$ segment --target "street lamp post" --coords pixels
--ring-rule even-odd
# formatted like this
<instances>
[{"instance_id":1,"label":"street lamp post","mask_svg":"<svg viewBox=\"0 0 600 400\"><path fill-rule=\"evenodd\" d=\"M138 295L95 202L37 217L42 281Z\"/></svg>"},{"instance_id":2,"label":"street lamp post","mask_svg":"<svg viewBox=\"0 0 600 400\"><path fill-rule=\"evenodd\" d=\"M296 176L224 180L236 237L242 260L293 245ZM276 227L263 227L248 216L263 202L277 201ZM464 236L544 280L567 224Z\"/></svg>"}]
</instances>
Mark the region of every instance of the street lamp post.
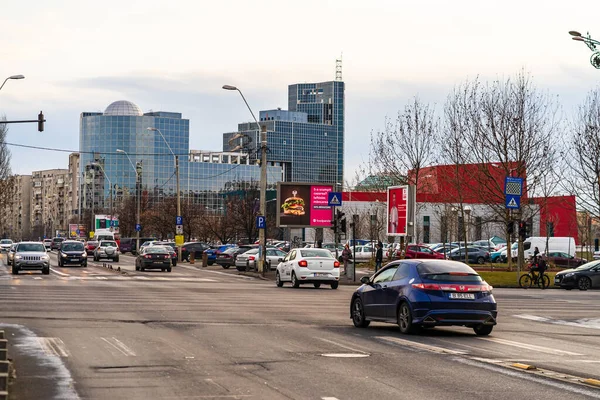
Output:
<instances>
[{"instance_id":1,"label":"street lamp post","mask_svg":"<svg viewBox=\"0 0 600 400\"><path fill-rule=\"evenodd\" d=\"M582 34L577 31L569 31L569 33L572 37L573 40L578 41L584 42L593 53L590 59L590 62L596 69L600 69L600 51L597 50L597 46L600 46L600 41L592 39L588 32L587 37L582 36Z\"/></svg>"},{"instance_id":2,"label":"street lamp post","mask_svg":"<svg viewBox=\"0 0 600 400\"><path fill-rule=\"evenodd\" d=\"M113 217L113 188L111 180L109 178L106 173L101 164L97 163L92 163L93 166L97 166L102 172L104 176L107 180L109 182L110 188L110 211L111 225L112 225ZM112 226L111 227L112 230Z\"/></svg>"},{"instance_id":3,"label":"street lamp post","mask_svg":"<svg viewBox=\"0 0 600 400\"><path fill-rule=\"evenodd\" d=\"M136 252L139 248L140 244L140 231L137 226L141 226L140 219L140 214L141 180L141 161L139 164L139 171L133 163L127 152L121 149L117 149L116 152L118 153L122 153L126 155L130 163L136 174Z\"/></svg>"},{"instance_id":4,"label":"street lamp post","mask_svg":"<svg viewBox=\"0 0 600 400\"><path fill-rule=\"evenodd\" d=\"M0 90L2 89L5 84L8 80L18 80L26 78L22 75L13 75L8 77L4 80L4 81L2 85L0 86Z\"/></svg>"},{"instance_id":5,"label":"street lamp post","mask_svg":"<svg viewBox=\"0 0 600 400\"><path fill-rule=\"evenodd\" d=\"M160 129L153 127L148 127L147 130L150 131L158 132L164 141L170 151L174 157L175 161L176 187L177 193L177 216L181 216L180 188L179 163L179 157L174 153L166 139L160 130ZM178 262L182 262L182 251L181 246L177 246L178 250Z\"/></svg>"},{"instance_id":6,"label":"street lamp post","mask_svg":"<svg viewBox=\"0 0 600 400\"><path fill-rule=\"evenodd\" d=\"M266 156L267 146L267 140L266 125L260 125L257 120L253 112L240 89L231 85L225 85L221 88L225 90L238 91L251 114L257 126L260 127L261 154L260 189L260 215L264 217L266 216L266 196L267 174L267 160ZM266 224L265 228L259 229L260 256L258 262L258 270L261 274L265 274L266 246Z\"/></svg>"}]
</instances>

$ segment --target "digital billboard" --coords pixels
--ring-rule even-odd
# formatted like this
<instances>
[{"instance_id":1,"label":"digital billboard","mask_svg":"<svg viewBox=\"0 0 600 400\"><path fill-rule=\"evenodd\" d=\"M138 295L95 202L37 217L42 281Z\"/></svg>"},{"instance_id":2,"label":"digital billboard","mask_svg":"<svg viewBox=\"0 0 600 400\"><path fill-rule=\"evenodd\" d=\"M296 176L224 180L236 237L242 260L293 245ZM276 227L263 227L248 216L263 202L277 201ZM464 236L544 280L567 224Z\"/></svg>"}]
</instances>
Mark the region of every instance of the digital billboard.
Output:
<instances>
[{"instance_id":1,"label":"digital billboard","mask_svg":"<svg viewBox=\"0 0 600 400\"><path fill-rule=\"evenodd\" d=\"M313 183L302 183L282 182L278 184L277 199L277 226L282 227L332 227L332 208L328 204L328 193L334 189L332 185Z\"/></svg>"},{"instance_id":2,"label":"digital billboard","mask_svg":"<svg viewBox=\"0 0 600 400\"><path fill-rule=\"evenodd\" d=\"M394 187L388 187L387 194L387 211L388 209L387 218L388 223L387 226L387 236L407 236L408 208L408 186L396 186Z\"/></svg>"}]
</instances>

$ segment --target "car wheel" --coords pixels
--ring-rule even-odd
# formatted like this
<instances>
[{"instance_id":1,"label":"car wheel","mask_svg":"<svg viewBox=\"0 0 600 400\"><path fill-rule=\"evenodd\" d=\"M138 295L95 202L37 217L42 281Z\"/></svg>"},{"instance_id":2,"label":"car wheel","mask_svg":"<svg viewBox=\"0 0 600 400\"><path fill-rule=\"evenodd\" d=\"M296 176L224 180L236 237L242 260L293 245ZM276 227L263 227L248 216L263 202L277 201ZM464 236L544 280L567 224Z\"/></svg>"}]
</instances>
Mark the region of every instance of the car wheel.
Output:
<instances>
[{"instance_id":1,"label":"car wheel","mask_svg":"<svg viewBox=\"0 0 600 400\"><path fill-rule=\"evenodd\" d=\"M42 271L43 274L45 275L49 275L50 271L50 269L48 268L44 268Z\"/></svg>"},{"instance_id":2,"label":"car wheel","mask_svg":"<svg viewBox=\"0 0 600 400\"><path fill-rule=\"evenodd\" d=\"M212 261L208 261L207 264L209 266L211 266L215 263Z\"/></svg>"},{"instance_id":3,"label":"car wheel","mask_svg":"<svg viewBox=\"0 0 600 400\"><path fill-rule=\"evenodd\" d=\"M315 283L313 284L316 289L319 289L321 286L321 284L319 283Z\"/></svg>"},{"instance_id":4,"label":"car wheel","mask_svg":"<svg viewBox=\"0 0 600 400\"><path fill-rule=\"evenodd\" d=\"M330 284L331 288L332 289L334 290L338 288L339 284L339 282L334 282Z\"/></svg>"},{"instance_id":5,"label":"car wheel","mask_svg":"<svg viewBox=\"0 0 600 400\"><path fill-rule=\"evenodd\" d=\"M172 270L172 269L173 268L169 267L165 270L170 273Z\"/></svg>"},{"instance_id":6,"label":"car wheel","mask_svg":"<svg viewBox=\"0 0 600 400\"><path fill-rule=\"evenodd\" d=\"M587 290L591 288L591 281L589 277L584 276L580 278L579 278L577 282L578 289L583 291Z\"/></svg>"},{"instance_id":7,"label":"car wheel","mask_svg":"<svg viewBox=\"0 0 600 400\"><path fill-rule=\"evenodd\" d=\"M292 272L291 281L292 286L295 288L299 288L300 286L300 282L298 281L296 276L294 272Z\"/></svg>"},{"instance_id":8,"label":"car wheel","mask_svg":"<svg viewBox=\"0 0 600 400\"><path fill-rule=\"evenodd\" d=\"M140 267L140 271L143 271L141 272L145 271L145 268L144 267Z\"/></svg>"},{"instance_id":9,"label":"car wheel","mask_svg":"<svg viewBox=\"0 0 600 400\"><path fill-rule=\"evenodd\" d=\"M352 303L352 320L355 327L360 328L365 328L369 326L370 322L366 318L364 312L364 308L361 299L357 296Z\"/></svg>"},{"instance_id":10,"label":"car wheel","mask_svg":"<svg viewBox=\"0 0 600 400\"><path fill-rule=\"evenodd\" d=\"M485 325L481 324L483 325L478 325L472 328L477 336L485 336L489 335L492 331L493 329L493 325Z\"/></svg>"},{"instance_id":11,"label":"car wheel","mask_svg":"<svg viewBox=\"0 0 600 400\"><path fill-rule=\"evenodd\" d=\"M277 272L276 275L276 283L277 287L283 287L284 283L281 279L279 272Z\"/></svg>"},{"instance_id":12,"label":"car wheel","mask_svg":"<svg viewBox=\"0 0 600 400\"><path fill-rule=\"evenodd\" d=\"M119 262L119 257L118 256L114 258L113 261L115 262Z\"/></svg>"},{"instance_id":13,"label":"car wheel","mask_svg":"<svg viewBox=\"0 0 600 400\"><path fill-rule=\"evenodd\" d=\"M399 326L401 332L405 334L410 334L414 332L414 327L412 321L412 313L409 306L407 302L403 302L398 309L397 322Z\"/></svg>"},{"instance_id":14,"label":"car wheel","mask_svg":"<svg viewBox=\"0 0 600 400\"><path fill-rule=\"evenodd\" d=\"M222 265L222 268L227 269L231 268L230 267L230 265Z\"/></svg>"},{"instance_id":15,"label":"car wheel","mask_svg":"<svg viewBox=\"0 0 600 400\"><path fill-rule=\"evenodd\" d=\"M172 266L176 266L177 265L177 261L175 258L172 262Z\"/></svg>"},{"instance_id":16,"label":"car wheel","mask_svg":"<svg viewBox=\"0 0 600 400\"><path fill-rule=\"evenodd\" d=\"M17 267L13 266L12 269L12 274L14 275L18 275L19 273L19 269Z\"/></svg>"},{"instance_id":17,"label":"car wheel","mask_svg":"<svg viewBox=\"0 0 600 400\"><path fill-rule=\"evenodd\" d=\"M483 264L485 263L485 259L482 257L478 257L477 260L477 264Z\"/></svg>"}]
</instances>

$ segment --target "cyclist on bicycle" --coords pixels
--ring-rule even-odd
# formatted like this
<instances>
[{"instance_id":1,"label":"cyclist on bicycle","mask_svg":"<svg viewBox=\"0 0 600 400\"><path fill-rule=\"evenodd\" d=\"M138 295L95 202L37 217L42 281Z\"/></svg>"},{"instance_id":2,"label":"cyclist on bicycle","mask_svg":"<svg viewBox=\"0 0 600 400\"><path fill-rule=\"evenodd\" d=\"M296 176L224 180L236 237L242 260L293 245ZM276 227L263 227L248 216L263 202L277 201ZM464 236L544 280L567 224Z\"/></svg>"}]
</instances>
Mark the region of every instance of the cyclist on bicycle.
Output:
<instances>
[{"instance_id":1,"label":"cyclist on bicycle","mask_svg":"<svg viewBox=\"0 0 600 400\"><path fill-rule=\"evenodd\" d=\"M542 256L538 256L538 255L534 253L534 256L531 265L530 270L532 274L534 281L536 281L539 279L543 279L543 275L546 271L547 267L546 263Z\"/></svg>"}]
</instances>

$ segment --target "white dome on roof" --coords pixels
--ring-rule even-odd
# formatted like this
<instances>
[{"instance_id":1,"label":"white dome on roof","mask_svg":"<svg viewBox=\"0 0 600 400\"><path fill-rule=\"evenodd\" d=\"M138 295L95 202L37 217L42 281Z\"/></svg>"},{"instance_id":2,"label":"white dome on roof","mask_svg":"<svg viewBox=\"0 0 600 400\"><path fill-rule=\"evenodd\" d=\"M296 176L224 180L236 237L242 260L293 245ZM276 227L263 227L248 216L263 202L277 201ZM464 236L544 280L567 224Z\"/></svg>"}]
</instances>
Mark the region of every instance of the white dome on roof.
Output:
<instances>
[{"instance_id":1,"label":"white dome on roof","mask_svg":"<svg viewBox=\"0 0 600 400\"><path fill-rule=\"evenodd\" d=\"M121 101L116 101L110 104L105 110L104 115L123 116L142 116L143 113L140 107L133 103L129 101L123 100L119 100Z\"/></svg>"}]
</instances>

